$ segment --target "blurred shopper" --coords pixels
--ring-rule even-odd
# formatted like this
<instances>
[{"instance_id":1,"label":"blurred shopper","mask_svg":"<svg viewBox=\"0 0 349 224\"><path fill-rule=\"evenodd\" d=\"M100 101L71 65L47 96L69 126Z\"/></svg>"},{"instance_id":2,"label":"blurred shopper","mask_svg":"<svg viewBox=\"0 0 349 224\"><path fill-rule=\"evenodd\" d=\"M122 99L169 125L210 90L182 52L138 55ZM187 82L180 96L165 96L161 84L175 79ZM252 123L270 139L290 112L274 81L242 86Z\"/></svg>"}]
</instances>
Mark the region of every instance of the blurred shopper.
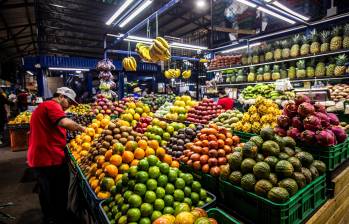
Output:
<instances>
[{"instance_id":1,"label":"blurred shopper","mask_svg":"<svg viewBox=\"0 0 349 224\"><path fill-rule=\"evenodd\" d=\"M2 143L4 135L5 127L5 126L7 122L7 114L8 114L6 110L5 105L10 105L11 103L7 98L6 94L5 93L1 87L0 89L0 145L4 144Z\"/></svg>"},{"instance_id":2,"label":"blurred shopper","mask_svg":"<svg viewBox=\"0 0 349 224\"><path fill-rule=\"evenodd\" d=\"M141 92L142 92L141 88L137 87L133 89L133 97L137 98L141 97Z\"/></svg>"},{"instance_id":3,"label":"blurred shopper","mask_svg":"<svg viewBox=\"0 0 349 224\"><path fill-rule=\"evenodd\" d=\"M233 99L228 97L224 89L221 89L219 92L219 98L217 104L222 106L224 108L222 109L228 110L233 108L234 106L234 101Z\"/></svg>"},{"instance_id":4,"label":"blurred shopper","mask_svg":"<svg viewBox=\"0 0 349 224\"><path fill-rule=\"evenodd\" d=\"M39 198L44 218L44 223L66 223L67 215L67 207L69 180L69 172L67 163L65 157L64 149L66 145L66 129L73 131L79 131L83 132L85 128L70 119L66 118L64 111L69 108L72 104L77 104L75 100L76 95L74 91L66 87L58 88L52 99L41 103L33 113L31 117L30 126L29 143L29 147L27 155L27 160L29 167L33 168L39 188Z\"/></svg>"},{"instance_id":5,"label":"blurred shopper","mask_svg":"<svg viewBox=\"0 0 349 224\"><path fill-rule=\"evenodd\" d=\"M19 92L17 96L17 103L19 111L20 112L26 111L28 107L28 94L24 89L20 89L22 90L19 90Z\"/></svg>"}]
</instances>

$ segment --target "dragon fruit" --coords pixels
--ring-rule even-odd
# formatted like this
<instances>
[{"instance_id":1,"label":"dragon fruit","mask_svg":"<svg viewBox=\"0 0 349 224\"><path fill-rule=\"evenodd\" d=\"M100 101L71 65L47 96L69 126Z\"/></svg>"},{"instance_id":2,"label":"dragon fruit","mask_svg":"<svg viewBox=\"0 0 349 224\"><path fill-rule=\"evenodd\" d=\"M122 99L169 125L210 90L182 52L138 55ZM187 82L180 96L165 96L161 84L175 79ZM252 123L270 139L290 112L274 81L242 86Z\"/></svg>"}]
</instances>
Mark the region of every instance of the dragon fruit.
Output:
<instances>
[{"instance_id":1,"label":"dragon fruit","mask_svg":"<svg viewBox=\"0 0 349 224\"><path fill-rule=\"evenodd\" d=\"M296 140L298 140L300 137L301 132L296 128L292 127L294 128L290 128L287 132L287 136L291 137Z\"/></svg>"},{"instance_id":2,"label":"dragon fruit","mask_svg":"<svg viewBox=\"0 0 349 224\"><path fill-rule=\"evenodd\" d=\"M332 125L331 130L334 134L336 137L337 143L341 143L345 141L347 137L347 135L345 131L342 127L337 126L333 126Z\"/></svg>"},{"instance_id":3,"label":"dragon fruit","mask_svg":"<svg viewBox=\"0 0 349 224\"><path fill-rule=\"evenodd\" d=\"M325 113L326 115L326 107L323 105L318 103L314 105L316 113L317 112Z\"/></svg>"},{"instance_id":4,"label":"dragon fruit","mask_svg":"<svg viewBox=\"0 0 349 224\"><path fill-rule=\"evenodd\" d=\"M312 144L315 143L315 132L314 132L310 130L307 130L303 131L300 135L300 137L301 141L302 141L308 144Z\"/></svg>"},{"instance_id":5,"label":"dragon fruit","mask_svg":"<svg viewBox=\"0 0 349 224\"><path fill-rule=\"evenodd\" d=\"M285 129L278 126L277 125L274 129L274 133L282 137L284 137L288 134L287 133Z\"/></svg>"},{"instance_id":6,"label":"dragon fruit","mask_svg":"<svg viewBox=\"0 0 349 224\"><path fill-rule=\"evenodd\" d=\"M304 95L297 95L295 98L295 103L297 106L305 102L310 103L310 98L308 96Z\"/></svg>"},{"instance_id":7,"label":"dragon fruit","mask_svg":"<svg viewBox=\"0 0 349 224\"><path fill-rule=\"evenodd\" d=\"M301 118L298 116L296 116L292 118L291 125L293 128L297 128L299 131L303 130L303 124Z\"/></svg>"},{"instance_id":8,"label":"dragon fruit","mask_svg":"<svg viewBox=\"0 0 349 224\"><path fill-rule=\"evenodd\" d=\"M295 103L292 103L290 102L286 104L283 111L283 115L285 115L289 117L290 118L291 118L297 115L297 107Z\"/></svg>"},{"instance_id":9,"label":"dragon fruit","mask_svg":"<svg viewBox=\"0 0 349 224\"><path fill-rule=\"evenodd\" d=\"M290 120L288 116L284 115L280 115L279 117L278 115L277 122L278 126L282 128L286 128L287 129L290 123Z\"/></svg>"},{"instance_id":10,"label":"dragon fruit","mask_svg":"<svg viewBox=\"0 0 349 224\"><path fill-rule=\"evenodd\" d=\"M320 119L321 122L321 126L324 128L328 128L330 125L330 121L327 115L327 114L320 112L315 112L315 116Z\"/></svg>"},{"instance_id":11,"label":"dragon fruit","mask_svg":"<svg viewBox=\"0 0 349 224\"><path fill-rule=\"evenodd\" d=\"M301 104L298 107L298 114L302 117L308 117L306 116L310 115L314 114L315 110L314 106L311 104L307 102L305 102Z\"/></svg>"},{"instance_id":12,"label":"dragon fruit","mask_svg":"<svg viewBox=\"0 0 349 224\"><path fill-rule=\"evenodd\" d=\"M329 113L327 114L331 125L339 125L339 123L340 123L338 118L335 114L331 113Z\"/></svg>"},{"instance_id":13,"label":"dragon fruit","mask_svg":"<svg viewBox=\"0 0 349 224\"><path fill-rule=\"evenodd\" d=\"M336 144L336 139L334 133L330 130L326 129L326 130L317 131L315 136L317 143L321 146L326 146L324 147L331 146L332 146Z\"/></svg>"},{"instance_id":14,"label":"dragon fruit","mask_svg":"<svg viewBox=\"0 0 349 224\"><path fill-rule=\"evenodd\" d=\"M313 115L311 115L307 117L303 120L304 129L309 130L316 131L322 128L321 124L321 120L317 117Z\"/></svg>"}]
</instances>

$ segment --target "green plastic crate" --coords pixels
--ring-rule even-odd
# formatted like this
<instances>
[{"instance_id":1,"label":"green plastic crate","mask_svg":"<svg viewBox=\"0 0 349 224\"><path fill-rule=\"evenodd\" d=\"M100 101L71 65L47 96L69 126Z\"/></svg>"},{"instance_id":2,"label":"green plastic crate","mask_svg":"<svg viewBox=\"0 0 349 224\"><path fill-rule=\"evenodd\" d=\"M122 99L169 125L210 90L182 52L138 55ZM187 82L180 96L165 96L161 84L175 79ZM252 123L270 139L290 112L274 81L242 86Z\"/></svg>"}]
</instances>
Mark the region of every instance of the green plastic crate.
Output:
<instances>
[{"instance_id":1,"label":"green plastic crate","mask_svg":"<svg viewBox=\"0 0 349 224\"><path fill-rule=\"evenodd\" d=\"M235 211L242 216L245 217L254 223L276 224L299 224L304 222L308 218L321 206L327 201L326 186L326 176L322 175L304 188L299 191L286 202L282 204L275 203L267 199L250 192L245 191L240 187L234 185L224 180L220 180L220 190L223 200L224 205Z\"/></svg>"},{"instance_id":2,"label":"green plastic crate","mask_svg":"<svg viewBox=\"0 0 349 224\"><path fill-rule=\"evenodd\" d=\"M240 137L240 138L242 142L246 142L249 141L250 138L257 135L258 134L250 133L243 132L237 131L233 131L233 134L239 137Z\"/></svg>"},{"instance_id":3,"label":"green plastic crate","mask_svg":"<svg viewBox=\"0 0 349 224\"><path fill-rule=\"evenodd\" d=\"M208 209L207 212L209 218L213 218L220 224L240 224L240 222L226 213L220 209L216 208L210 208L212 209Z\"/></svg>"},{"instance_id":4,"label":"green plastic crate","mask_svg":"<svg viewBox=\"0 0 349 224\"><path fill-rule=\"evenodd\" d=\"M318 146L312 147L306 146L302 146L303 149L311 153L314 157L314 158L322 161L326 164L327 168L327 171L333 171L343 163L349 159L349 137L348 137L345 142L329 147L322 147Z\"/></svg>"}]
</instances>

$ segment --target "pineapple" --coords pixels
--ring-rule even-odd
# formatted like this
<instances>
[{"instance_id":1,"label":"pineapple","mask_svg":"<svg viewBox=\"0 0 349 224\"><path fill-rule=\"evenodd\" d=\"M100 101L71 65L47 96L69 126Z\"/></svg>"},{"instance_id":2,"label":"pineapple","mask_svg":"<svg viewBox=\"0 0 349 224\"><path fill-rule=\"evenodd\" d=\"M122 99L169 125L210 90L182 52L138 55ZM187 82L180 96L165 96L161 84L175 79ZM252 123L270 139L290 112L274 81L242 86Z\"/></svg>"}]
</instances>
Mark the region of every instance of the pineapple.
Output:
<instances>
[{"instance_id":1,"label":"pineapple","mask_svg":"<svg viewBox=\"0 0 349 224\"><path fill-rule=\"evenodd\" d=\"M275 80L273 81L280 79L280 76L279 65L274 65L273 68L272 76L272 80Z\"/></svg>"},{"instance_id":2,"label":"pineapple","mask_svg":"<svg viewBox=\"0 0 349 224\"><path fill-rule=\"evenodd\" d=\"M295 64L297 64L296 77L299 78L304 78L306 75L305 65L305 61L304 60L300 60Z\"/></svg>"},{"instance_id":3,"label":"pineapple","mask_svg":"<svg viewBox=\"0 0 349 224\"><path fill-rule=\"evenodd\" d=\"M326 68L325 64L322 60L318 62L315 69L315 77L321 77L325 76L326 72Z\"/></svg>"},{"instance_id":4,"label":"pineapple","mask_svg":"<svg viewBox=\"0 0 349 224\"><path fill-rule=\"evenodd\" d=\"M259 62L259 48L254 48L253 50L252 63L254 64L258 64Z\"/></svg>"},{"instance_id":5,"label":"pineapple","mask_svg":"<svg viewBox=\"0 0 349 224\"><path fill-rule=\"evenodd\" d=\"M341 30L342 30L340 26L335 26L332 30L331 34L332 36L331 40L330 41L330 50L333 51L339 50L342 46L342 37L340 36L341 34Z\"/></svg>"},{"instance_id":6,"label":"pineapple","mask_svg":"<svg viewBox=\"0 0 349 224\"><path fill-rule=\"evenodd\" d=\"M307 63L306 72L306 76L309 78L313 78L315 74L314 66L315 62L315 61L316 60L312 59Z\"/></svg>"},{"instance_id":7,"label":"pineapple","mask_svg":"<svg viewBox=\"0 0 349 224\"><path fill-rule=\"evenodd\" d=\"M335 60L332 58L330 58L329 63L326 67L326 76L329 76L330 77L334 75L334 71L336 66L335 64Z\"/></svg>"},{"instance_id":8,"label":"pineapple","mask_svg":"<svg viewBox=\"0 0 349 224\"><path fill-rule=\"evenodd\" d=\"M318 54L320 52L320 48L319 37L317 32L316 29L313 29L310 33L311 38L312 42L310 46L310 54Z\"/></svg>"},{"instance_id":9,"label":"pineapple","mask_svg":"<svg viewBox=\"0 0 349 224\"><path fill-rule=\"evenodd\" d=\"M344 25L344 30L343 43L343 47L344 49L348 49L349 47L349 23L348 23Z\"/></svg>"},{"instance_id":10,"label":"pineapple","mask_svg":"<svg viewBox=\"0 0 349 224\"><path fill-rule=\"evenodd\" d=\"M302 44L300 50L300 55L303 56L308 55L310 51L310 46L309 44L310 40L305 34L302 38Z\"/></svg>"},{"instance_id":11,"label":"pineapple","mask_svg":"<svg viewBox=\"0 0 349 224\"><path fill-rule=\"evenodd\" d=\"M346 71L346 67L345 65L347 61L347 56L344 54L340 55L336 58L336 66L334 72L334 76L340 76L344 75Z\"/></svg>"},{"instance_id":12,"label":"pineapple","mask_svg":"<svg viewBox=\"0 0 349 224\"><path fill-rule=\"evenodd\" d=\"M288 70L288 78L291 80L295 79L296 75L296 68L294 64L294 62L292 62Z\"/></svg>"},{"instance_id":13,"label":"pineapple","mask_svg":"<svg viewBox=\"0 0 349 224\"><path fill-rule=\"evenodd\" d=\"M280 60L282 56L281 43L280 41L276 41L274 45L274 60L276 61Z\"/></svg>"},{"instance_id":14,"label":"pineapple","mask_svg":"<svg viewBox=\"0 0 349 224\"><path fill-rule=\"evenodd\" d=\"M300 39L300 35L298 34L296 34L292 39L293 44L290 51L290 56L293 57L298 57L299 55L299 50L300 46L299 45Z\"/></svg>"},{"instance_id":15,"label":"pineapple","mask_svg":"<svg viewBox=\"0 0 349 224\"><path fill-rule=\"evenodd\" d=\"M284 59L288 59L290 56L290 45L288 40L284 40L281 42L282 46L282 58Z\"/></svg>"},{"instance_id":16,"label":"pineapple","mask_svg":"<svg viewBox=\"0 0 349 224\"><path fill-rule=\"evenodd\" d=\"M259 52L259 63L264 63L265 61L265 47L262 47Z\"/></svg>"},{"instance_id":17,"label":"pineapple","mask_svg":"<svg viewBox=\"0 0 349 224\"><path fill-rule=\"evenodd\" d=\"M252 64L252 55L249 51L247 59L247 63L248 65Z\"/></svg>"},{"instance_id":18,"label":"pineapple","mask_svg":"<svg viewBox=\"0 0 349 224\"><path fill-rule=\"evenodd\" d=\"M246 53L245 52L242 56L241 61L242 65L247 65L247 61L248 63L247 58L248 57Z\"/></svg>"},{"instance_id":19,"label":"pineapple","mask_svg":"<svg viewBox=\"0 0 349 224\"><path fill-rule=\"evenodd\" d=\"M247 80L249 82L254 82L256 80L255 67L250 67L250 71L248 75Z\"/></svg>"},{"instance_id":20,"label":"pineapple","mask_svg":"<svg viewBox=\"0 0 349 224\"><path fill-rule=\"evenodd\" d=\"M325 30L320 33L320 38L322 43L320 47L320 51L323 52L321 53L329 51L329 47L330 35L330 31Z\"/></svg>"},{"instance_id":21,"label":"pineapple","mask_svg":"<svg viewBox=\"0 0 349 224\"><path fill-rule=\"evenodd\" d=\"M264 80L263 77L264 71L263 67L259 67L257 71L257 75L256 80L259 81L263 81Z\"/></svg>"},{"instance_id":22,"label":"pineapple","mask_svg":"<svg viewBox=\"0 0 349 224\"><path fill-rule=\"evenodd\" d=\"M264 68L263 80L266 81L270 81L271 79L270 66L269 65L265 65Z\"/></svg>"},{"instance_id":23,"label":"pineapple","mask_svg":"<svg viewBox=\"0 0 349 224\"><path fill-rule=\"evenodd\" d=\"M267 44L266 48L265 57L265 61L272 61L273 59L273 55L272 46L271 44Z\"/></svg>"},{"instance_id":24,"label":"pineapple","mask_svg":"<svg viewBox=\"0 0 349 224\"><path fill-rule=\"evenodd\" d=\"M287 71L286 64L284 63L281 64L280 74L280 78L283 79L287 78Z\"/></svg>"}]
</instances>

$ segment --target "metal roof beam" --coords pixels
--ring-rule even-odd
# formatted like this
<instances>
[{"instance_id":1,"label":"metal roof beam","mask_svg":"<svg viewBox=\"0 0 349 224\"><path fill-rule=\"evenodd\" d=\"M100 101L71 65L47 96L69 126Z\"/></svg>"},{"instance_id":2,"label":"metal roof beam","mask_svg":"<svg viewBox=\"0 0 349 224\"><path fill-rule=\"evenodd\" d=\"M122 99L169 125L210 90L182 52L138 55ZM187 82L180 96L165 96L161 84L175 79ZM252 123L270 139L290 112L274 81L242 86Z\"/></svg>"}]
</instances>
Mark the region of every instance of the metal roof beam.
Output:
<instances>
[{"instance_id":1,"label":"metal roof beam","mask_svg":"<svg viewBox=\"0 0 349 224\"><path fill-rule=\"evenodd\" d=\"M29 12L29 5L28 0L24 0L25 4L25 6L26 16L30 26L31 38L33 42L34 49L36 50L36 46L34 42L35 42L34 35L33 27Z\"/></svg>"},{"instance_id":2,"label":"metal roof beam","mask_svg":"<svg viewBox=\"0 0 349 224\"><path fill-rule=\"evenodd\" d=\"M20 28L27 27L30 25L28 24L23 24L23 25L9 26L7 27L10 29L16 29ZM7 29L5 26L4 28L0 28L0 32L1 31L7 30ZM37 25L35 24L37 23L32 23L33 26Z\"/></svg>"},{"instance_id":3,"label":"metal roof beam","mask_svg":"<svg viewBox=\"0 0 349 224\"><path fill-rule=\"evenodd\" d=\"M17 40L13 36L12 30L9 27L7 22L3 15L3 14L0 13L0 18L2 21L7 31L9 36L13 37L13 39L16 49L17 53L19 53L20 52L18 42L17 44Z\"/></svg>"},{"instance_id":4,"label":"metal roof beam","mask_svg":"<svg viewBox=\"0 0 349 224\"><path fill-rule=\"evenodd\" d=\"M27 3L29 4L23 3L19 3L15 4L7 4L1 5L1 6L0 10L13 9L26 7L27 4L28 6L29 7L33 7L34 5L34 3Z\"/></svg>"}]
</instances>

